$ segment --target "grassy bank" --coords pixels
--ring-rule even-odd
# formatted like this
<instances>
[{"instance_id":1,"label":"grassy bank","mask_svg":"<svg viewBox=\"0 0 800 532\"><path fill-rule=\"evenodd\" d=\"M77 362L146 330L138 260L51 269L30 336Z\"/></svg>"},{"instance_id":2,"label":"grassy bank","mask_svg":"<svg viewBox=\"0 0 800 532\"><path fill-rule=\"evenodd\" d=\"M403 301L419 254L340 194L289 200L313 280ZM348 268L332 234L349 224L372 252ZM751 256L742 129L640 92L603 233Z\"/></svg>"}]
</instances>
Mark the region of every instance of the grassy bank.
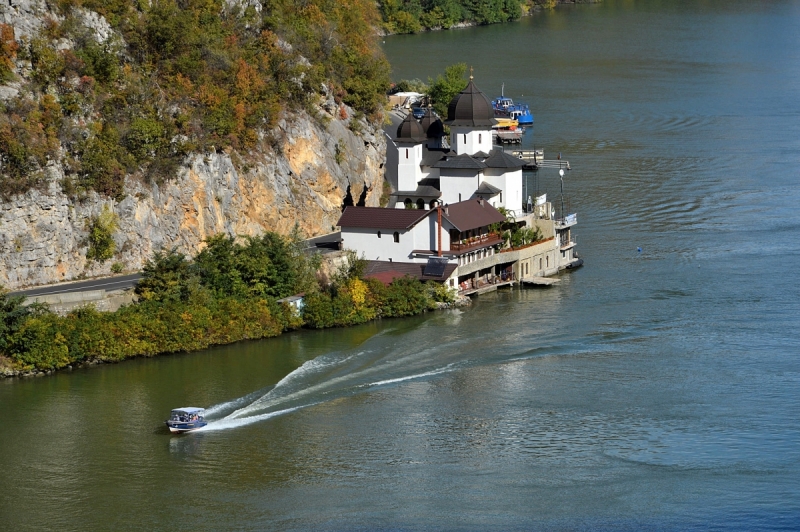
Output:
<instances>
[{"instance_id":1,"label":"grassy bank","mask_svg":"<svg viewBox=\"0 0 800 532\"><path fill-rule=\"evenodd\" d=\"M441 285L425 284L409 277L395 280L389 287L374 279L363 279L364 261L352 255L329 279L318 279L319 257L305 254L298 234L287 237L268 232L262 236L237 239L220 235L208 239L204 250L191 259L173 250L156 253L146 266L136 291L140 301L113 312L100 312L89 305L61 316L40 304L24 305L24 298L0 293L0 374L13 375L23 372L56 370L91 361L115 362L135 357L192 351L243 340L273 337L292 329L338 327L358 324L385 317L411 316L436 308L436 303L452 301L450 293ZM304 292L304 306L300 311L277 300Z\"/></svg>"}]
</instances>

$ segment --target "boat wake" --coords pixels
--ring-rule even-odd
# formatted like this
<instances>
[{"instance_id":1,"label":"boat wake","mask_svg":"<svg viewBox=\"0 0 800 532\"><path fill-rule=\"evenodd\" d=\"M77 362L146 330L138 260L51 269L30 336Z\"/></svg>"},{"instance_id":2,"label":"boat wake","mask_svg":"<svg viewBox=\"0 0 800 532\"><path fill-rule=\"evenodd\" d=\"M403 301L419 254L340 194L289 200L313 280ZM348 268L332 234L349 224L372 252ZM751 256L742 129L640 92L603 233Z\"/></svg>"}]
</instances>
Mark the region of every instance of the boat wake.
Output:
<instances>
[{"instance_id":1,"label":"boat wake","mask_svg":"<svg viewBox=\"0 0 800 532\"><path fill-rule=\"evenodd\" d=\"M355 352L330 352L308 361L287 375L271 388L266 388L239 398L212 406L206 409L207 426L199 431L205 432L224 430L243 426L269 419L322 403L364 392L375 387L390 386L414 380L428 378L454 371L463 365L463 361L447 359L458 356L457 340L446 347L440 344L425 349L415 348L413 343L407 346L398 346L392 336L380 334L371 338Z\"/></svg>"}]
</instances>

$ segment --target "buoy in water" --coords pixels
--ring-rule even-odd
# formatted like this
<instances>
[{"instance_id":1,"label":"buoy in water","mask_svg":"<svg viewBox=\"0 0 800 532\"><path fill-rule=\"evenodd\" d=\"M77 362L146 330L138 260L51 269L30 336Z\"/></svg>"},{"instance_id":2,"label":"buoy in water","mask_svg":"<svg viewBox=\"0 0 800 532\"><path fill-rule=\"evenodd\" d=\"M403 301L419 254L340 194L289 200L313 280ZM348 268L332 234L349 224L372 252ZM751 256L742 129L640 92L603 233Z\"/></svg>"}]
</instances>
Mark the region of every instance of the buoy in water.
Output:
<instances>
[{"instance_id":1,"label":"buoy in water","mask_svg":"<svg viewBox=\"0 0 800 532\"><path fill-rule=\"evenodd\" d=\"M642 248L641 247L637 247L637 252L641 253L642 252Z\"/></svg>"}]
</instances>

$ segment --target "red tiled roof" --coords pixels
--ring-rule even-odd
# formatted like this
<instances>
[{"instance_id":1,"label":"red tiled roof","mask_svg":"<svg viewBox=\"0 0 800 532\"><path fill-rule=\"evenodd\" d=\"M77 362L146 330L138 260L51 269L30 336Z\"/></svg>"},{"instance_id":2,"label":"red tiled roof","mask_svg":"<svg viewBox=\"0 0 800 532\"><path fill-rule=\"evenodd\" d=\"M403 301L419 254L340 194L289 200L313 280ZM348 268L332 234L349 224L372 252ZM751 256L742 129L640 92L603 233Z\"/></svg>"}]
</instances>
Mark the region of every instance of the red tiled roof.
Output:
<instances>
[{"instance_id":1,"label":"red tiled roof","mask_svg":"<svg viewBox=\"0 0 800 532\"><path fill-rule=\"evenodd\" d=\"M397 278L402 278L407 274L394 270L390 270L388 271L378 272L364 275L365 278L374 278L378 280L386 286L390 284Z\"/></svg>"},{"instance_id":2,"label":"red tiled roof","mask_svg":"<svg viewBox=\"0 0 800 532\"><path fill-rule=\"evenodd\" d=\"M455 263L449 264L445 267L444 272L441 277L423 275L426 264L422 263L389 262L387 261L368 261L365 271L365 278L375 277L385 284L384 277L388 278L390 273L392 276L390 282L396 278L407 275L420 280L427 280L444 281L450 276L457 267Z\"/></svg>"},{"instance_id":3,"label":"red tiled roof","mask_svg":"<svg viewBox=\"0 0 800 532\"><path fill-rule=\"evenodd\" d=\"M469 230L504 221L505 217L500 212L487 202L475 199L471 199L449 205L443 212L443 217L452 223L458 230L463 232Z\"/></svg>"},{"instance_id":4,"label":"red tiled roof","mask_svg":"<svg viewBox=\"0 0 800 532\"><path fill-rule=\"evenodd\" d=\"M373 207L361 207L347 206L345 210L337 223L339 227L353 227L383 229L409 229L433 211L426 210L385 208Z\"/></svg>"}]
</instances>

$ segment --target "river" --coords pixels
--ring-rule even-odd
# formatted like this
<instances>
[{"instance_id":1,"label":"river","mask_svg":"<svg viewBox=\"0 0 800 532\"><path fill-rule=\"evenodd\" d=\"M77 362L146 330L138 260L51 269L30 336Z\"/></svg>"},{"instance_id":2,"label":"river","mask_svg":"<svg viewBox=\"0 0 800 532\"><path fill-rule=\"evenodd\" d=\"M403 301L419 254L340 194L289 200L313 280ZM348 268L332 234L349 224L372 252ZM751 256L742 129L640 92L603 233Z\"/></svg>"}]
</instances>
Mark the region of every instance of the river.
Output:
<instances>
[{"instance_id":1,"label":"river","mask_svg":"<svg viewBox=\"0 0 800 532\"><path fill-rule=\"evenodd\" d=\"M505 83L505 94L530 104L536 120L522 146L543 148L548 159L560 152L573 168L564 177L565 202L578 216L578 248L587 264L551 288L503 291L478 297L473 307L337 330L305 331L188 354L138 360L32 379L0 381L0 528L7 530L419 530L552 529L557 530L800 529L800 275L795 268L800 248L800 6L792 1L606 1L602 4L564 7L511 24L384 39L397 78L426 78L461 60L474 67L475 84L493 98ZM211 406L209 430L179 437L167 435L162 424L172 407ZM556 171L527 175L527 189L560 200Z\"/></svg>"}]
</instances>

